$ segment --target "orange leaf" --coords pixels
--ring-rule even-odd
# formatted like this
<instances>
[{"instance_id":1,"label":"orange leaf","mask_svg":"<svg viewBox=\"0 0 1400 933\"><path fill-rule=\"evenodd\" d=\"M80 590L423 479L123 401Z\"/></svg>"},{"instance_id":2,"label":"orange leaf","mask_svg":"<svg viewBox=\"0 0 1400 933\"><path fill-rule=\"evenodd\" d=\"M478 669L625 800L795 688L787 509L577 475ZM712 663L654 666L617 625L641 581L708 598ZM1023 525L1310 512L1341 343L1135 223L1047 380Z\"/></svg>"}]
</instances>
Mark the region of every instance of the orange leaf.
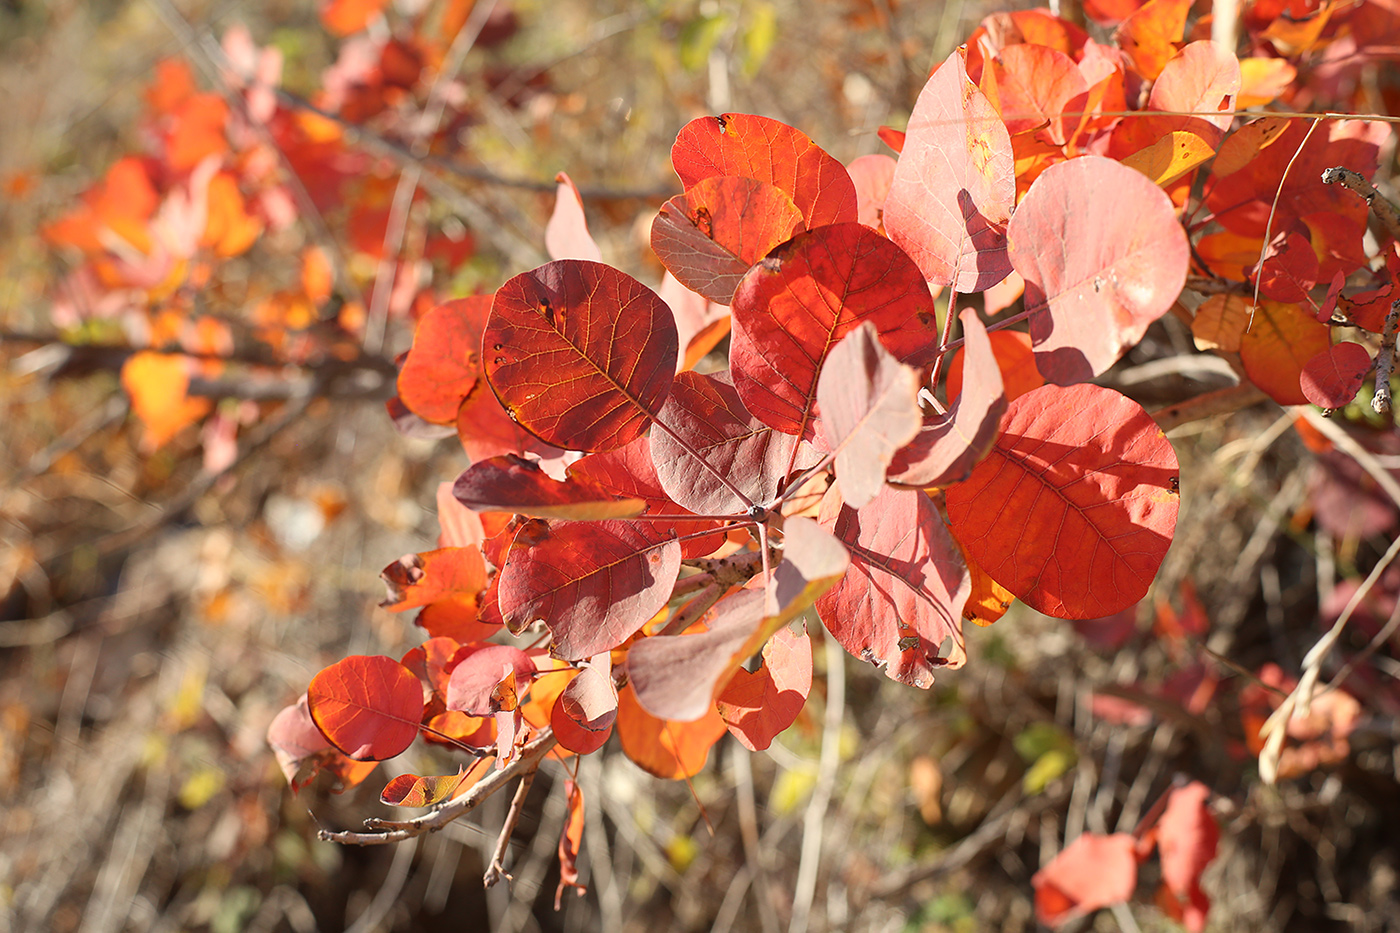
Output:
<instances>
[{"instance_id":1,"label":"orange leaf","mask_svg":"<svg viewBox=\"0 0 1400 933\"><path fill-rule=\"evenodd\" d=\"M1276 401L1285 405L1300 405L1308 402L1299 382L1304 366L1315 356L1330 349L1330 329L1295 305L1263 300L1255 310L1252 323L1241 339L1240 354L1246 373L1254 383Z\"/></svg>"},{"instance_id":2,"label":"orange leaf","mask_svg":"<svg viewBox=\"0 0 1400 933\"><path fill-rule=\"evenodd\" d=\"M389 0L322 0L319 12L322 22L328 31L334 35L343 37L365 29L374 18L378 16Z\"/></svg>"},{"instance_id":3,"label":"orange leaf","mask_svg":"<svg viewBox=\"0 0 1400 933\"><path fill-rule=\"evenodd\" d=\"M1148 81L1156 80L1169 60L1175 56L1178 43L1182 40L1187 16L1193 0L1151 0L1123 22L1116 33L1116 39L1135 71Z\"/></svg>"},{"instance_id":4,"label":"orange leaf","mask_svg":"<svg viewBox=\"0 0 1400 933\"><path fill-rule=\"evenodd\" d=\"M1139 171L1163 188L1216 155L1214 147L1199 135L1185 130L1175 130L1154 143L1122 159L1122 163Z\"/></svg>"},{"instance_id":5,"label":"orange leaf","mask_svg":"<svg viewBox=\"0 0 1400 933\"><path fill-rule=\"evenodd\" d=\"M698 773L704 766L710 749L726 731L726 725L718 711L712 708L701 718L693 722L679 722L660 719L649 714L641 707L630 685L618 692L618 712L616 727L625 753L637 765L655 776L670 779L686 778Z\"/></svg>"},{"instance_id":6,"label":"orange leaf","mask_svg":"<svg viewBox=\"0 0 1400 933\"><path fill-rule=\"evenodd\" d=\"M379 604L395 613L452 599L466 605L475 605L487 584L485 562L479 547L445 548L418 554L407 555L386 567L380 575L388 590L387 598Z\"/></svg>"},{"instance_id":7,"label":"orange leaf","mask_svg":"<svg viewBox=\"0 0 1400 933\"><path fill-rule=\"evenodd\" d=\"M1030 336L1025 331L997 330L987 334L1003 380L1003 389L1008 402L1046 383L1035 366ZM949 362L947 371L946 394L950 404L962 391L965 350L960 347Z\"/></svg>"},{"instance_id":8,"label":"orange leaf","mask_svg":"<svg viewBox=\"0 0 1400 933\"><path fill-rule=\"evenodd\" d=\"M170 440L183 428L193 423L209 411L213 405L209 399L188 397L189 364L186 358L178 355L149 352L140 352L127 359L122 368L121 382L131 400L132 409L145 428L141 446L149 452L158 449Z\"/></svg>"},{"instance_id":9,"label":"orange leaf","mask_svg":"<svg viewBox=\"0 0 1400 933\"><path fill-rule=\"evenodd\" d=\"M1237 352L1254 307L1252 301L1243 296L1229 295L1215 295L1207 299L1197 310L1192 323L1192 333L1197 349Z\"/></svg>"}]
</instances>

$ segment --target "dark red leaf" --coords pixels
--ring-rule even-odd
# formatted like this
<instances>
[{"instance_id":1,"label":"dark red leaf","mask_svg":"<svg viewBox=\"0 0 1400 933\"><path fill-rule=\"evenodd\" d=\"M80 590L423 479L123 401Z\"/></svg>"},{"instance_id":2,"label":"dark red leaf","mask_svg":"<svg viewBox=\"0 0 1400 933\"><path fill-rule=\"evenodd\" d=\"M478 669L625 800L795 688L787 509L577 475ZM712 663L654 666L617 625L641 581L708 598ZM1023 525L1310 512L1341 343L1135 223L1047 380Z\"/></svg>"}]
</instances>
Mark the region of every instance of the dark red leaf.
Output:
<instances>
[{"instance_id":1,"label":"dark red leaf","mask_svg":"<svg viewBox=\"0 0 1400 933\"><path fill-rule=\"evenodd\" d=\"M1015 197L1015 168L1010 137L994 107L968 79L962 54L955 50L923 87L910 118L907 134L884 210L884 224L892 240L907 251L930 282L950 286L962 293L981 291L1002 280L1012 269L1006 254L1006 226Z\"/></svg>"},{"instance_id":2,"label":"dark red leaf","mask_svg":"<svg viewBox=\"0 0 1400 933\"><path fill-rule=\"evenodd\" d=\"M1317 282L1319 268L1317 256L1308 237L1294 230L1283 237L1281 244L1277 238L1267 251L1260 267L1252 270L1257 276L1260 293L1271 300L1282 302L1304 302Z\"/></svg>"},{"instance_id":3,"label":"dark red leaf","mask_svg":"<svg viewBox=\"0 0 1400 933\"><path fill-rule=\"evenodd\" d=\"M462 403L457 415L456 427L460 442L469 459L473 462L508 453L519 454L534 453L546 458L558 455L561 451L524 430L512 420L485 379L479 379Z\"/></svg>"},{"instance_id":4,"label":"dark red leaf","mask_svg":"<svg viewBox=\"0 0 1400 933\"><path fill-rule=\"evenodd\" d=\"M553 708L550 722L562 747L579 754L588 754L602 747L612 733L617 714L617 693L611 677L607 654L601 654L595 663L584 666L578 675L571 680L561 693Z\"/></svg>"},{"instance_id":5,"label":"dark red leaf","mask_svg":"<svg viewBox=\"0 0 1400 933\"><path fill-rule=\"evenodd\" d=\"M755 179L731 175L705 177L682 194L669 200L661 208L651 227L651 246L661 261L680 283L717 304L728 305L739 282L752 265L779 244L805 229L800 211L787 194L772 185Z\"/></svg>"},{"instance_id":6,"label":"dark red leaf","mask_svg":"<svg viewBox=\"0 0 1400 933\"><path fill-rule=\"evenodd\" d=\"M1158 426L1137 403L1109 389L1085 384L1068 388L1046 385L1011 402L1001 424L1001 433L992 450L965 481L948 489L946 501L951 528L971 556L991 577L1038 611L1061 618L1096 618L1110 615L1144 597L1171 542L1179 503L1177 458Z\"/></svg>"},{"instance_id":7,"label":"dark red leaf","mask_svg":"<svg viewBox=\"0 0 1400 933\"><path fill-rule=\"evenodd\" d=\"M518 424L550 444L573 450L605 450L623 446L642 434L663 403L674 375L678 349L676 327L669 307L646 286L610 266L579 260L558 260L510 279L497 293L483 340L486 377L503 405Z\"/></svg>"},{"instance_id":8,"label":"dark red leaf","mask_svg":"<svg viewBox=\"0 0 1400 933\"><path fill-rule=\"evenodd\" d=\"M813 409L820 370L833 345L866 320L874 325L886 349L900 361L919 368L933 361L938 340L933 298L919 270L902 250L868 227L853 222L809 230L775 249L748 272L734 296L731 365L735 387L748 410L767 426L809 439L813 434Z\"/></svg>"},{"instance_id":9,"label":"dark red leaf","mask_svg":"<svg viewBox=\"0 0 1400 933\"><path fill-rule=\"evenodd\" d=\"M1010 261L1026 280L1025 304L1038 367L1047 380L1062 385L1085 381L1106 371L1130 347L1140 341L1148 326L1172 306L1184 283L1190 256L1187 238L1165 193L1139 172L1107 158L1086 156L1051 166L1032 185L1007 228Z\"/></svg>"},{"instance_id":10,"label":"dark red leaf","mask_svg":"<svg viewBox=\"0 0 1400 933\"><path fill-rule=\"evenodd\" d=\"M1300 379L1301 388L1308 401L1317 406L1328 409L1342 408L1354 399L1372 365L1371 353L1361 344L1342 342L1315 356L1304 365Z\"/></svg>"},{"instance_id":11,"label":"dark red leaf","mask_svg":"<svg viewBox=\"0 0 1400 933\"><path fill-rule=\"evenodd\" d=\"M422 683L412 672L392 658L381 656L350 656L324 669L313 678L308 689L308 706L315 724L330 743L350 757L359 760L382 760L396 756L409 747L417 734L424 707Z\"/></svg>"},{"instance_id":12,"label":"dark red leaf","mask_svg":"<svg viewBox=\"0 0 1400 933\"><path fill-rule=\"evenodd\" d=\"M718 709L729 730L741 744L752 751L767 750L774 738L792 724L804 706L812 684L812 656L811 641L805 631L795 632L785 626L778 630L762 650L763 663L757 671L751 673L742 667L738 669L717 698Z\"/></svg>"},{"instance_id":13,"label":"dark red leaf","mask_svg":"<svg viewBox=\"0 0 1400 933\"><path fill-rule=\"evenodd\" d=\"M843 166L800 131L770 118L745 114L725 114L718 117L702 117L691 121L680 132L672 148L672 163L686 190L709 177L726 175L750 178L775 186L790 197L801 213L808 228L830 224L857 221L856 191Z\"/></svg>"},{"instance_id":14,"label":"dark red leaf","mask_svg":"<svg viewBox=\"0 0 1400 933\"><path fill-rule=\"evenodd\" d=\"M445 703L448 710L460 711L470 716L487 716L501 711L502 707L496 694L497 687L503 679L513 674L521 688L536 671L533 661L522 650L506 645L485 644L458 659L448 680Z\"/></svg>"},{"instance_id":15,"label":"dark red leaf","mask_svg":"<svg viewBox=\"0 0 1400 933\"><path fill-rule=\"evenodd\" d=\"M817 612L829 631L849 653L865 661L884 665L885 674L896 681L925 689L932 687L934 667L960 667L966 659L959 613L971 587L962 556L929 497L921 491L885 488L865 507L857 511L843 503L838 489L830 489L822 501L820 520L849 549L852 565L840 582L816 601ZM952 642L947 657L939 657L944 641Z\"/></svg>"},{"instance_id":16,"label":"dark red leaf","mask_svg":"<svg viewBox=\"0 0 1400 933\"><path fill-rule=\"evenodd\" d=\"M413 413L434 424L450 425L455 422L461 404L476 383L480 372L481 337L494 297L490 295L478 295L449 301L432 309L421 319L416 327L413 346L409 351L397 380L397 391L402 403Z\"/></svg>"},{"instance_id":17,"label":"dark red leaf","mask_svg":"<svg viewBox=\"0 0 1400 933\"><path fill-rule=\"evenodd\" d=\"M515 633L536 620L544 620L552 634L555 655L570 661L589 657L621 644L667 603L680 568L680 545L646 524L619 521L543 523L537 520L522 527L499 578L499 601L505 622ZM529 535L528 547L520 536Z\"/></svg>"},{"instance_id":18,"label":"dark red leaf","mask_svg":"<svg viewBox=\"0 0 1400 933\"><path fill-rule=\"evenodd\" d=\"M829 354L819 379L817 397L820 407L824 440L835 455L836 474L845 503L857 509L865 505L884 487L886 472L896 452L916 436L923 421L918 399L921 379L918 371L895 360L882 346L873 326L868 321L839 341Z\"/></svg>"},{"instance_id":19,"label":"dark red leaf","mask_svg":"<svg viewBox=\"0 0 1400 933\"><path fill-rule=\"evenodd\" d=\"M638 498L617 498L604 488L581 477L571 476L563 482L556 481L543 472L537 463L514 455L506 455L474 463L458 477L453 489L456 499L469 508L480 511L505 511L534 517L591 520L632 517L643 512L647 504Z\"/></svg>"},{"instance_id":20,"label":"dark red leaf","mask_svg":"<svg viewBox=\"0 0 1400 933\"><path fill-rule=\"evenodd\" d=\"M988 451L996 438L1000 419L1007 407L998 360L994 356L989 336L974 309L964 309L960 315L964 333L964 347L971 373L966 390L953 399L946 414L928 417L911 443L897 453L888 473L890 482L902 485L924 487L941 486L962 480Z\"/></svg>"},{"instance_id":21,"label":"dark red leaf","mask_svg":"<svg viewBox=\"0 0 1400 933\"><path fill-rule=\"evenodd\" d=\"M1103 907L1126 902L1132 895L1137 883L1136 839L1129 833L1106 835L1084 833L1062 850L1043 868L1033 876L1037 917L1045 924L1055 926Z\"/></svg>"},{"instance_id":22,"label":"dark red leaf","mask_svg":"<svg viewBox=\"0 0 1400 933\"><path fill-rule=\"evenodd\" d=\"M820 457L809 444L767 426L748 413L727 371L705 375L686 371L678 375L658 420L670 430L653 429L650 438L651 460L656 466L657 479L672 499L688 509L705 514L723 515L740 513L752 504L770 505L791 470L813 466ZM702 456L698 461L683 445L687 444Z\"/></svg>"}]
</instances>

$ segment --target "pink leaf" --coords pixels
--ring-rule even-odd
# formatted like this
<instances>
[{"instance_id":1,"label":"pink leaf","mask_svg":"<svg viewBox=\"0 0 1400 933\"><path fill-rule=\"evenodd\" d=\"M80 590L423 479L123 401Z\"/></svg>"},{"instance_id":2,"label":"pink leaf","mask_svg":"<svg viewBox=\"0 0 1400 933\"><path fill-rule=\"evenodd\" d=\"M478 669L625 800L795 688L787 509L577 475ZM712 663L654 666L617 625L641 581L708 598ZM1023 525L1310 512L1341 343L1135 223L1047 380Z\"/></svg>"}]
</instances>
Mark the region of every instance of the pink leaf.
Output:
<instances>
[{"instance_id":1,"label":"pink leaf","mask_svg":"<svg viewBox=\"0 0 1400 933\"><path fill-rule=\"evenodd\" d=\"M575 259L601 261L601 251L588 230L581 197L575 185L566 173L560 172L555 176L558 185L555 207L545 229L545 247L551 259Z\"/></svg>"}]
</instances>

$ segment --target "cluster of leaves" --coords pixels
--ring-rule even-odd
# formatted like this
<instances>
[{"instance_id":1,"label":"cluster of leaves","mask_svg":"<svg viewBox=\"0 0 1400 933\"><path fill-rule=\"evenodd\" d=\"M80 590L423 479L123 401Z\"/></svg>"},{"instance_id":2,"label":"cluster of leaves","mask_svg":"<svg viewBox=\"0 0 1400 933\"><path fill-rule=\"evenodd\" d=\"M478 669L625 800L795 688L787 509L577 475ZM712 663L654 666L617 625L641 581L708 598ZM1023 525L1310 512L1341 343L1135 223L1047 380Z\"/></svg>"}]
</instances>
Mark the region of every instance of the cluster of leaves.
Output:
<instances>
[{"instance_id":1,"label":"cluster of leaves","mask_svg":"<svg viewBox=\"0 0 1400 933\"><path fill-rule=\"evenodd\" d=\"M1177 460L1158 423L1130 398L1089 382L1107 371L1171 310L1265 393L1284 404L1346 405L1374 363L1370 344L1331 344L1335 326L1379 335L1393 282L1381 273L1366 296L1340 297L1351 277L1372 278L1364 202L1316 179L1330 165L1372 175L1388 131L1383 123L1265 116L1239 124L1241 107L1337 98L1335 73L1306 65L1307 55L1382 43L1362 4L1353 15L1256 4L1244 22L1252 54L1241 60L1206 41L1207 22L1188 30L1189 0L1087 4L1098 23L1117 27L1112 45L1043 10L993 15L928 78L904 132L881 132L898 156L873 155L844 166L797 129L757 115L701 117L681 129L670 156L685 191L659 209L650 242L669 274L658 291L601 261L567 176L545 239L554 261L510 279L495 292L442 303L423 317L399 375L399 402L423 422L454 427L473 463L439 498L444 528L440 549L403 558L385 570L390 610L416 609L430 640L401 659L352 656L322 671L269 736L295 788L314 766L330 767L348 785L420 737L470 752L476 763L455 775L400 778L385 791L386 802L419 806L447 803L540 739L557 742L556 757L595 752L615 730L631 759L661 777L693 775L724 731L759 750L796 719L811 685L811 643L792 623L810 609L842 647L902 683L928 689L937 671L965 663L964 620L990 625L1016 599L1060 619L1105 618L1145 597L1173 536L1178 506ZM1214 850L1202 786L1175 792L1163 818L1201 825L1191 857L1167 850L1192 834L1160 831L1167 904L1195 929L1205 918L1198 874ZM1158 836L1082 838L1126 857L1112 897L1075 893L1073 879L1046 868L1036 898L1046 921L1125 899ZM560 850L571 879L583 804L572 787L570 825ZM694 368L728 337L728 369ZM978 293L992 327L956 296Z\"/></svg>"},{"instance_id":2,"label":"cluster of leaves","mask_svg":"<svg viewBox=\"0 0 1400 933\"><path fill-rule=\"evenodd\" d=\"M359 148L366 131L381 142L435 155L453 151L472 110L462 79L436 80L455 38L461 33L473 4L451 0L384 27L378 3L326 3L321 14L327 28L345 41L308 101L280 90L284 56L276 47L257 48L246 28L235 25L202 57L218 89L201 91L192 67L184 58L161 61L146 94L142 153L121 157L72 209L46 226L42 235L69 270L56 290L51 319L69 343L114 344L132 349L120 376L143 429L142 448L151 452L203 419L206 459L212 470L227 458L240 428L258 417L257 406L230 404L213 410L220 377L232 373L273 382L284 364L312 366L360 359L367 325L367 287L382 291L383 314L400 316L433 306L436 289L476 253L475 240L457 218L431 210L420 190L391 225L398 167ZM515 20L498 17L494 27L475 36L480 44L507 39ZM343 243L328 233L332 226L349 232ZM284 261L290 255L299 259L300 275Z\"/></svg>"}]
</instances>

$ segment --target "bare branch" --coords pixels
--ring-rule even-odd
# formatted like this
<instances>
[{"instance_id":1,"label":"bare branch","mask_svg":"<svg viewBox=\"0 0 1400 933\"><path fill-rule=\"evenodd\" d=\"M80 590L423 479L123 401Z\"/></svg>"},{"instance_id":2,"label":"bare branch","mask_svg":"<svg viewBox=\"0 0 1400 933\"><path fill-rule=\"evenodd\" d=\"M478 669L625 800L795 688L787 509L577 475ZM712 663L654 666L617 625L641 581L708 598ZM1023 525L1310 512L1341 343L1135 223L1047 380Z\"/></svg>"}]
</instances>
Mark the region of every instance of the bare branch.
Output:
<instances>
[{"instance_id":1,"label":"bare branch","mask_svg":"<svg viewBox=\"0 0 1400 933\"><path fill-rule=\"evenodd\" d=\"M524 746L516 760L504 768L489 775L461 796L440 804L428 813L407 821L366 820L367 832L342 831L336 832L323 830L318 833L318 839L355 845L380 845L400 841L438 830L475 809L479 804L506 786L516 778L535 771L539 763L558 743L551 729L546 728Z\"/></svg>"},{"instance_id":2,"label":"bare branch","mask_svg":"<svg viewBox=\"0 0 1400 933\"><path fill-rule=\"evenodd\" d=\"M484 887L492 887L503 879L514 881L512 876L505 871L504 862L506 851L536 773L536 769L531 769L522 776L503 825L489 866L483 878Z\"/></svg>"},{"instance_id":3,"label":"bare branch","mask_svg":"<svg viewBox=\"0 0 1400 933\"><path fill-rule=\"evenodd\" d=\"M1362 198L1367 204L1371 211L1384 226L1393 238L1400 239L1400 215L1395 206L1385 198L1360 174L1343 167L1334 167L1325 170L1321 176L1322 183L1329 185L1339 183Z\"/></svg>"}]
</instances>

